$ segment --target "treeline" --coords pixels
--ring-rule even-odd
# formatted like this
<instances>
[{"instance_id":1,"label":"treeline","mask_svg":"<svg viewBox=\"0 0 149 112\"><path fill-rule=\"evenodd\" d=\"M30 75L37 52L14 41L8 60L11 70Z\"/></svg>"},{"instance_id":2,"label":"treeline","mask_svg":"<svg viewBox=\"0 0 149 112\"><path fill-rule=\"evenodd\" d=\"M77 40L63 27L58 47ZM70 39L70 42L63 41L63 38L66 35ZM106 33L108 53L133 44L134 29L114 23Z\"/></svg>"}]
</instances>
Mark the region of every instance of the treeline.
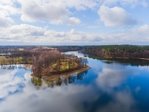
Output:
<instances>
[{"instance_id":1,"label":"treeline","mask_svg":"<svg viewBox=\"0 0 149 112\"><path fill-rule=\"evenodd\" d=\"M108 59L149 59L149 46L140 46L124 45L110 45L106 46L92 46L84 47L84 49L82 49L82 52L89 55L90 56L99 58Z\"/></svg>"},{"instance_id":2,"label":"treeline","mask_svg":"<svg viewBox=\"0 0 149 112\"><path fill-rule=\"evenodd\" d=\"M54 48L56 48L60 50L61 52L74 51L80 51L85 47L81 46L54 46Z\"/></svg>"},{"instance_id":3,"label":"treeline","mask_svg":"<svg viewBox=\"0 0 149 112\"><path fill-rule=\"evenodd\" d=\"M0 47L0 64L3 65L8 64L6 65L11 64L32 64L33 62L33 56L38 56L41 52L45 51L45 52L50 50L54 50L53 49L38 47L34 47L30 46L22 47L16 46L12 47L8 46L10 47Z\"/></svg>"},{"instance_id":4,"label":"treeline","mask_svg":"<svg viewBox=\"0 0 149 112\"><path fill-rule=\"evenodd\" d=\"M30 51L19 51L15 50L17 51L14 50L13 52L9 53L2 54L0 57L0 63L1 65L5 65L6 63L6 65L11 64L32 64L32 57L34 53Z\"/></svg>"}]
</instances>

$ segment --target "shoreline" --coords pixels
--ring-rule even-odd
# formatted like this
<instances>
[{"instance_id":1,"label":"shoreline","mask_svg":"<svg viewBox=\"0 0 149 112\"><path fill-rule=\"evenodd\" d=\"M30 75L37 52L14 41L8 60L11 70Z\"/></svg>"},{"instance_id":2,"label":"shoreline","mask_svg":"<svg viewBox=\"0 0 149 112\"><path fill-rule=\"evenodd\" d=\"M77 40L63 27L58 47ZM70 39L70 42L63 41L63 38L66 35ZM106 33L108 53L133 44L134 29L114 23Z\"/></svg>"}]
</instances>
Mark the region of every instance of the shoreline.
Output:
<instances>
[{"instance_id":1,"label":"shoreline","mask_svg":"<svg viewBox=\"0 0 149 112\"><path fill-rule=\"evenodd\" d=\"M135 58L123 57L118 57L114 58L102 58L106 60L111 60L109 59L114 60L136 60L149 61L149 58Z\"/></svg>"},{"instance_id":2,"label":"shoreline","mask_svg":"<svg viewBox=\"0 0 149 112\"><path fill-rule=\"evenodd\" d=\"M88 55L89 58L91 58L103 60L136 60L149 61L149 58L142 58L140 57L141 58L136 58L122 57L111 57L105 58L107 57L101 57Z\"/></svg>"},{"instance_id":3,"label":"shoreline","mask_svg":"<svg viewBox=\"0 0 149 112\"><path fill-rule=\"evenodd\" d=\"M61 78L66 79L75 74L76 75L78 75L84 72L85 72L91 68L88 66L78 69L72 71L59 74L43 75L41 78L42 79L45 81L50 82L57 81ZM32 74L32 77L36 77L36 76Z\"/></svg>"}]
</instances>

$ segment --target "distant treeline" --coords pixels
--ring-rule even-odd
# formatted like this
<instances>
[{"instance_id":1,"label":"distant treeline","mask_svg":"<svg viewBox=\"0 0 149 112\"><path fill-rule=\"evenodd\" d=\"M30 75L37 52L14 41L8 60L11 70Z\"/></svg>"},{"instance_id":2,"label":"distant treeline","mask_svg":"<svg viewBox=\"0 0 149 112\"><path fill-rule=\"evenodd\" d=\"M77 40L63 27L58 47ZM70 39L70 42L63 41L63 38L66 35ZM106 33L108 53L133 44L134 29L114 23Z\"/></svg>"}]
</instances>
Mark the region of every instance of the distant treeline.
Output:
<instances>
[{"instance_id":1,"label":"distant treeline","mask_svg":"<svg viewBox=\"0 0 149 112\"><path fill-rule=\"evenodd\" d=\"M88 54L90 56L100 58L107 59L111 59L109 58L114 59L144 59L148 60L149 58L149 46L139 46L123 45L111 45L107 46L92 46L88 47L90 46L84 48L82 51L84 53Z\"/></svg>"},{"instance_id":2,"label":"distant treeline","mask_svg":"<svg viewBox=\"0 0 149 112\"><path fill-rule=\"evenodd\" d=\"M147 61L149 58L149 46L145 46L129 45L102 45L100 46L45 46L43 47L52 48L56 48L60 51L62 52L71 51L79 51L88 55L95 58L110 59L143 59L145 58ZM16 57L20 56L26 58L32 57L30 56L34 54L33 53L32 51L38 47L36 46L4 46L2 47L0 47L0 53L12 53L11 55L12 57ZM23 49L25 50L21 52L21 49ZM18 51L18 52L15 51L19 50Z\"/></svg>"},{"instance_id":3,"label":"distant treeline","mask_svg":"<svg viewBox=\"0 0 149 112\"><path fill-rule=\"evenodd\" d=\"M48 51L48 49L43 49L39 47L35 47L27 46L24 47L20 46L22 47L17 46L11 47L10 46L6 47L2 46L4 47L0 47L0 63L1 65L16 64L32 64L33 62L33 56L37 56L44 51Z\"/></svg>"},{"instance_id":4,"label":"distant treeline","mask_svg":"<svg viewBox=\"0 0 149 112\"><path fill-rule=\"evenodd\" d=\"M55 47L57 48L61 51L65 52L68 51L79 51L88 55L95 58L110 59L142 59L144 58L148 60L149 56L149 46L144 46L128 45L104 45L100 46L67 46Z\"/></svg>"},{"instance_id":5,"label":"distant treeline","mask_svg":"<svg viewBox=\"0 0 149 112\"><path fill-rule=\"evenodd\" d=\"M84 46L53 46L58 49L62 52L73 51L81 51L86 47Z\"/></svg>"}]
</instances>

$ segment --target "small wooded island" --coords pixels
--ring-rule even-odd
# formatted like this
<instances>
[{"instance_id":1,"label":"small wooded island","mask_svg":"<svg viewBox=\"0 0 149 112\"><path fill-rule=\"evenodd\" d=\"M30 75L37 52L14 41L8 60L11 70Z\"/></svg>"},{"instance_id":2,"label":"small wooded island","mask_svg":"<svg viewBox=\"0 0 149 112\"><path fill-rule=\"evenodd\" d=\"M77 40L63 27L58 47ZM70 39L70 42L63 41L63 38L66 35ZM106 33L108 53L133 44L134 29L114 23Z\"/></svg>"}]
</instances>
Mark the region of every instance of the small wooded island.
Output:
<instances>
[{"instance_id":1,"label":"small wooded island","mask_svg":"<svg viewBox=\"0 0 149 112\"><path fill-rule=\"evenodd\" d=\"M42 84L42 80L47 81L45 82L51 83L56 82L56 83L60 81L60 78L64 78L63 79L67 78L71 75L76 74L76 75L81 73L84 72L90 68L87 65L87 59L78 57L73 55L67 55L64 53L60 52L57 48L41 47L37 47L33 48L27 48L23 49L19 48L10 49L10 53L8 48L7 50L8 51L2 54L1 52L0 60L0 64L2 65L21 64L30 64L32 67L32 81L35 85L39 86Z\"/></svg>"},{"instance_id":2,"label":"small wooded island","mask_svg":"<svg viewBox=\"0 0 149 112\"><path fill-rule=\"evenodd\" d=\"M32 77L33 75L32 82L36 85L40 85L41 83L41 79L49 83L53 83L55 80L56 84L58 81L59 83L61 79L60 78L66 79L67 78L71 75L75 74L79 74L83 72L84 72L90 68L87 65L87 60L84 58L80 58L76 56L72 55L67 55L63 53L62 53L56 49L49 49L45 50L41 49L42 50L37 50L36 55L37 56L33 56L32 70L33 72Z\"/></svg>"}]
</instances>

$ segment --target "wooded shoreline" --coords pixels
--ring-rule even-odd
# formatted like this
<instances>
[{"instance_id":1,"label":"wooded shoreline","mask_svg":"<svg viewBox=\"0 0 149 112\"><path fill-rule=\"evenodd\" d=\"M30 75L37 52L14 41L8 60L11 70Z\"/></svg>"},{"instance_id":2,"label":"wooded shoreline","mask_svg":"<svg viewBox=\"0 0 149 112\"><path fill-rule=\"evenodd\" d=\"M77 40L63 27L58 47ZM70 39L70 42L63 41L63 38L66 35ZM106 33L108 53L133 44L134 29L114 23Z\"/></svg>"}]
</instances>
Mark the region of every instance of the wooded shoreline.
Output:
<instances>
[{"instance_id":1,"label":"wooded shoreline","mask_svg":"<svg viewBox=\"0 0 149 112\"><path fill-rule=\"evenodd\" d=\"M19 49L8 49L9 53L5 51L1 57L0 55L0 64L3 65L21 64L28 64L32 65L32 76L37 76L35 77L41 78L44 76L61 75L79 72L82 72L88 69L87 62L88 61L84 58L80 58L76 56L72 55L68 55L64 54L57 49L56 48L38 47L40 48L36 47L38 48L28 49L21 49L21 52L19 47ZM10 55L7 55L8 54Z\"/></svg>"},{"instance_id":2,"label":"wooded shoreline","mask_svg":"<svg viewBox=\"0 0 149 112\"><path fill-rule=\"evenodd\" d=\"M45 61L44 59L42 63L44 67L48 66L48 63L50 63L50 61L46 61L47 59L53 61L55 61L57 64L53 65L55 64L52 65L55 70L57 69L58 70L58 63L67 64L65 63L70 63L74 64L71 66L76 66L76 64L72 61L66 58L67 61L65 62L61 61L63 62L56 61L57 59L58 61L61 56L59 54L61 53L59 52L74 51L78 51L90 57L99 59L104 60L121 60L125 61L130 60L140 62L138 61L143 61L147 63L149 63L149 46L144 46L126 45L105 45L101 46L60 46L62 47L55 46L51 47L47 46L40 47L36 46L16 46L0 47L0 63L1 65L18 64L28 64L37 65L37 63L34 63L38 61L38 60L42 60L42 57L47 58ZM79 63L79 59L73 57L76 62L78 61ZM63 70L66 66L62 66ZM38 65L39 69L41 64ZM49 50L51 53L48 54ZM51 55L50 58L49 57L48 59L49 55ZM62 70L60 70L60 74L62 71ZM42 72L40 71L39 71L37 72ZM56 59L55 57L56 55Z\"/></svg>"}]
</instances>

